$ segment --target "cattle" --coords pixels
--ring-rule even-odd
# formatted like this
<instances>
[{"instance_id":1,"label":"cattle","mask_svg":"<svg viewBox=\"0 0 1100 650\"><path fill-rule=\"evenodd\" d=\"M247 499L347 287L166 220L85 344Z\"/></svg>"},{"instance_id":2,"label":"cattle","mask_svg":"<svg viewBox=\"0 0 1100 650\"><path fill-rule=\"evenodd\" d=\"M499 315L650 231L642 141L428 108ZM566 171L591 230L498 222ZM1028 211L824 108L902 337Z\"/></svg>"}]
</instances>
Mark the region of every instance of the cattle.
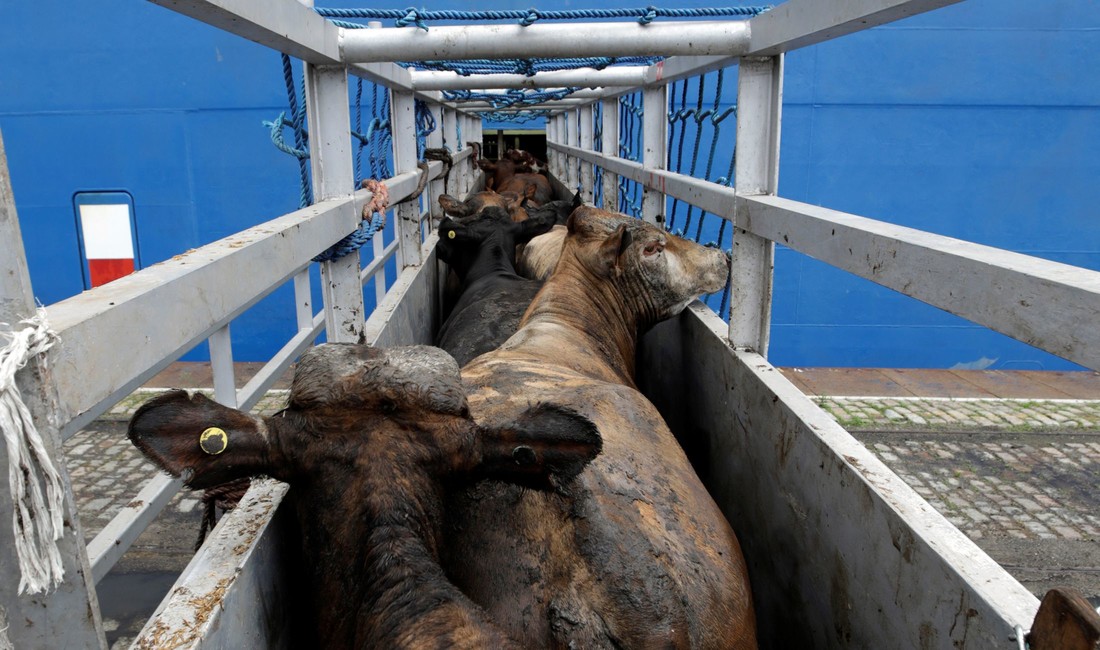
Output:
<instances>
[{"instance_id":1,"label":"cattle","mask_svg":"<svg viewBox=\"0 0 1100 650\"><path fill-rule=\"evenodd\" d=\"M543 207L553 209L556 216L556 225L548 232L534 238L525 245L517 257L516 269L518 274L529 279L541 281L546 280L555 269L567 231L564 225L568 217L574 210L582 205L580 194L576 193L571 201L552 201Z\"/></svg>"},{"instance_id":2,"label":"cattle","mask_svg":"<svg viewBox=\"0 0 1100 650\"><path fill-rule=\"evenodd\" d=\"M556 267L561 254L562 247L567 234L567 227L560 225L555 225L550 231L535 238L527 244L517 261L517 273L526 278L539 281L543 281L550 277Z\"/></svg>"},{"instance_id":3,"label":"cattle","mask_svg":"<svg viewBox=\"0 0 1100 650\"><path fill-rule=\"evenodd\" d=\"M554 224L557 215L554 210L545 210L520 223L513 222L507 211L496 207L487 207L474 217L463 219L445 218L439 226L438 257L454 270L460 282L458 299L446 320L440 328L436 340L437 345L452 355L461 366L480 354L492 350L514 333L523 314L543 283L520 277L515 271L515 255L517 246L524 244L534 236L544 233Z\"/></svg>"},{"instance_id":4,"label":"cattle","mask_svg":"<svg viewBox=\"0 0 1100 650\"><path fill-rule=\"evenodd\" d=\"M548 174L548 167L546 163L538 159L526 150L516 149L508 149L505 153L505 158L512 161L516 166L517 173L525 172L543 174Z\"/></svg>"},{"instance_id":5,"label":"cattle","mask_svg":"<svg viewBox=\"0 0 1100 650\"><path fill-rule=\"evenodd\" d=\"M549 202L553 197L553 190L546 176L536 173L520 173L517 169L517 165L512 160L504 159L494 161L482 158L478 163L479 167L487 173L485 186L487 190L499 192L515 192L537 206Z\"/></svg>"},{"instance_id":6,"label":"cattle","mask_svg":"<svg viewBox=\"0 0 1100 650\"><path fill-rule=\"evenodd\" d=\"M525 173L518 173L513 176L498 186L497 191L504 192L515 192L523 197L535 207L540 206L552 200L553 196L553 190L547 177L541 174Z\"/></svg>"},{"instance_id":7,"label":"cattle","mask_svg":"<svg viewBox=\"0 0 1100 650\"><path fill-rule=\"evenodd\" d=\"M477 163L478 167L486 173L485 189L499 192L503 184L514 176L517 172L515 162L509 159L493 160L485 158L480 158Z\"/></svg>"},{"instance_id":8,"label":"cattle","mask_svg":"<svg viewBox=\"0 0 1100 650\"><path fill-rule=\"evenodd\" d=\"M514 221L521 221L527 219L527 212L523 205L525 197L513 192L500 193L492 191L481 191L469 195L466 200L461 200L446 194L439 195L438 201L445 214L457 217L472 217L488 207L498 207L507 210L512 216Z\"/></svg>"},{"instance_id":9,"label":"cattle","mask_svg":"<svg viewBox=\"0 0 1100 650\"><path fill-rule=\"evenodd\" d=\"M300 617L313 623L311 646L330 648L519 648L481 609L447 580L438 562L444 492L454 486L490 478L549 492L550 500L567 508L573 479L600 450L600 436L591 421L565 408L535 402L506 425L484 427L471 418L456 362L439 349L426 347L381 349L352 344L325 344L304 353L296 370L286 410L274 417L258 417L217 404L199 393L174 390L150 400L135 413L129 425L129 439L159 466L197 489L245 476L265 474L291 484L300 525L310 608Z\"/></svg>"},{"instance_id":10,"label":"cattle","mask_svg":"<svg viewBox=\"0 0 1100 650\"><path fill-rule=\"evenodd\" d=\"M452 580L524 647L631 648L752 648L756 646L755 620L746 566L734 532L702 484L657 409L637 389L633 380L637 339L650 325L676 314L699 295L723 288L730 266L723 252L680 239L640 220L584 206L571 213L559 264L526 312L518 331L497 349L473 360L461 369L472 413L479 422L510 421L533 401L561 406L585 415L599 427L604 449L571 488L572 502L490 481L450 496L442 562Z\"/></svg>"}]
</instances>

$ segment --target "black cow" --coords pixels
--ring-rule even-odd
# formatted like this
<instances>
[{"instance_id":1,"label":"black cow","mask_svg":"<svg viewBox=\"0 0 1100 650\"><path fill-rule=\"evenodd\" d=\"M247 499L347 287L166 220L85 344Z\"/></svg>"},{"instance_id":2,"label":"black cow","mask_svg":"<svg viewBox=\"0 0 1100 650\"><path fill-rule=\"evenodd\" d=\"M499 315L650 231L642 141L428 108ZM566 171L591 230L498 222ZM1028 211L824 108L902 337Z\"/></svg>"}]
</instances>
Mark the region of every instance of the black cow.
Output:
<instances>
[{"instance_id":1,"label":"black cow","mask_svg":"<svg viewBox=\"0 0 1100 650\"><path fill-rule=\"evenodd\" d=\"M472 218L461 220L447 217L439 225L438 256L454 270L460 281L459 297L446 321L439 330L437 344L452 355L461 366L477 356L496 348L514 333L523 314L542 284L522 277L515 272L516 247L549 230L554 224L555 214L552 209L516 224L506 210L489 206Z\"/></svg>"}]
</instances>

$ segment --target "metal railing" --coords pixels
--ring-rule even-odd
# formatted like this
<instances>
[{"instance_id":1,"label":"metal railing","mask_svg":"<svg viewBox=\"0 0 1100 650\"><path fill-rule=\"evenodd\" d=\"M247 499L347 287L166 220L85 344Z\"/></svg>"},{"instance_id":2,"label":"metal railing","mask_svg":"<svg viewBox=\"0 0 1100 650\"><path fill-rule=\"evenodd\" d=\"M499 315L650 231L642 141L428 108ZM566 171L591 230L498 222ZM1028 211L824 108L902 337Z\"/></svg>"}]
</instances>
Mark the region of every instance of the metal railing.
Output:
<instances>
[{"instance_id":1,"label":"metal railing","mask_svg":"<svg viewBox=\"0 0 1100 650\"><path fill-rule=\"evenodd\" d=\"M614 28L616 38L602 40L607 24L572 25L569 39L556 38L553 25L514 29L513 39L486 52L444 38L430 47L434 59L527 54L536 44L542 56L572 55L577 41L601 55L647 52L674 55L657 65L583 72L543 73L519 81L515 75L455 75L415 72L384 60L417 57L410 30L349 35L294 0L270 3L235 0L153 0L174 10L305 61L314 194L317 203L49 307L50 322L67 343L49 355L50 376L35 380L58 442L80 429L195 345L209 338L219 402L249 409L323 328L331 341L376 340L362 318L363 284L373 279L380 305L388 287L383 273L389 259L406 269L419 267L426 250L425 220L440 186L431 182L428 197L394 208L395 236L388 244L376 237L368 266L360 268L359 253L322 264L324 310L312 313L306 269L312 257L357 227L367 191L353 192L346 75L353 74L390 88L396 175L386 181L393 203L412 195L417 181L413 97L433 102L444 128L460 127L466 141L480 141L480 120L459 110L461 102L443 102L439 89L604 85L555 110L547 125L551 170L562 179L591 191L594 165L602 170L604 201L616 199L619 178L645 187L641 216L655 222L671 196L728 220L735 226L732 273L737 289L731 302L728 337L735 349L763 365L769 337L773 255L777 242L1091 368L1100 368L1100 330L1076 327L1100 314L1100 274L776 197L784 52L951 4L954 0L862 0L845 4L792 0L737 26L695 24L690 29L708 37L721 33L705 51L681 48L677 33L664 29ZM158 476L84 550L77 525L69 541L77 557L61 590L35 599L0 590L10 638L19 644L98 648L104 638L90 583L102 577L178 488L178 482ZM739 81L735 183L730 188L666 170L667 83L737 64ZM295 283L298 331L254 379L239 391L234 388L229 327L234 318L288 280ZM641 87L644 102L643 151L639 163L595 151L593 113L586 103L601 101L602 151L618 152L618 97ZM1030 602L1014 590L1010 596L985 595L978 586L973 591L1011 625L1027 618ZM470 149L456 153L456 194L471 189ZM815 430L818 414L801 402L790 417ZM4 286L25 308L29 289ZM0 574L9 579L18 568L0 561ZM881 476L875 489L904 489ZM442 163L432 162L427 176L438 180ZM170 326L150 331L149 314ZM102 344L105 332L127 347ZM17 264L27 267L20 248Z\"/></svg>"}]
</instances>

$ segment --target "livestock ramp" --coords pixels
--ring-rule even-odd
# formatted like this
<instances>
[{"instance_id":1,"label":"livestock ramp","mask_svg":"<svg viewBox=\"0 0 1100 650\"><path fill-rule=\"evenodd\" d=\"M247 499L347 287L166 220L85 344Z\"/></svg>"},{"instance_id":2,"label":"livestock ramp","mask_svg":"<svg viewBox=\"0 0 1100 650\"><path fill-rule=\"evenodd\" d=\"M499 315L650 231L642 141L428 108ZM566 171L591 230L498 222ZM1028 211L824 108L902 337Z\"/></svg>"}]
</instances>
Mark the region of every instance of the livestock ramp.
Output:
<instances>
[{"instance_id":1,"label":"livestock ramp","mask_svg":"<svg viewBox=\"0 0 1100 650\"><path fill-rule=\"evenodd\" d=\"M60 443L194 346L209 341L218 402L248 410L323 330L327 339L384 346L431 343L439 323L441 282L432 217L442 187L461 197L477 188L474 163L484 112L501 109L497 98L445 95L441 91L540 89L552 175L596 204L669 225L684 204L714 224L697 228L731 251L733 283L725 302L694 303L680 316L651 330L642 342L637 369L642 388L661 410L744 545L763 647L1019 648L1040 603L767 362L775 242L1085 366L1100 368L1100 329L1079 327L1100 315L1100 273L847 214L777 196L784 52L951 4L950 0L789 1L745 20L654 22L647 10L639 23L539 24L523 11L523 24L359 29L334 22L296 1L163 0L166 7L302 60L307 113L287 120L308 150L291 148L310 184L301 208L46 308L62 342L33 355L18 379L48 456L56 459ZM286 486L258 480L239 507L222 519L135 642L141 648L295 647L301 644L293 518ZM92 648L105 645L94 587L181 486L160 473L86 546L69 491L59 495L66 525L58 542L64 577L56 589L21 594L19 560L6 544L0 552L0 646ZM721 183L669 170L669 84L727 71L737 75L736 149ZM285 284L293 284L297 330L263 370L239 391L233 384L231 321ZM372 173L387 189L391 203L385 228L365 209L383 192L358 188L354 156L369 137L350 128L349 76L383 88L389 120L370 137L392 134L392 171ZM0 279L0 322L15 323L36 313L11 191L0 154L0 258L16 261ZM0 492L0 537L9 538L18 494ZM407 68L392 61L465 60L463 72ZM522 73L469 67L486 59L526 61ZM570 61L571 69L538 68L528 57ZM427 149L448 150L447 161L426 159ZM369 314L364 296L373 290L377 305ZM314 314L313 294L321 295L324 308ZM321 281L310 283L316 257ZM164 324L152 333L148 314ZM430 16L406 16L416 26Z\"/></svg>"}]
</instances>

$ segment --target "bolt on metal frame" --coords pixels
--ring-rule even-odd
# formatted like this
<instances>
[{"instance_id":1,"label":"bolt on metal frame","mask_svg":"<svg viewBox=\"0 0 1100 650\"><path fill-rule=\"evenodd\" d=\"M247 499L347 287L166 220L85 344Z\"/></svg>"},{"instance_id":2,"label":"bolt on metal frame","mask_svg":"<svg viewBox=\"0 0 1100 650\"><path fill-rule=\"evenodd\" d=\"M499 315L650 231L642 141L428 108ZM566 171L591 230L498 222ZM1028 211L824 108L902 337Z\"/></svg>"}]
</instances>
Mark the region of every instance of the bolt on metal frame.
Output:
<instances>
[{"instance_id":1,"label":"bolt on metal frame","mask_svg":"<svg viewBox=\"0 0 1100 650\"><path fill-rule=\"evenodd\" d=\"M387 86L392 96L395 176L386 181L394 203L411 195L417 182L414 97L432 102L442 139L455 135L454 193L464 194L475 186L470 143L482 140L480 119L465 112L477 105L456 100L439 106L441 90L580 86L596 90L546 106L555 111L547 120L548 156L552 173L591 190L593 164L602 167L605 203L614 206L620 176L644 187L644 217L652 221L664 212L667 195L734 222L733 294L727 340L733 345L728 362L752 389L772 394L804 436L834 427L802 396L766 372L774 242L779 240L794 249L1081 364L1100 369L1100 333L1077 328L1100 314L1100 274L777 197L784 52L948 5L957 0L855 0L845 3L792 0L747 21L568 26L568 40L557 25L434 27L425 35L414 29L342 30L294 0L264 3L247 0L154 0L170 9L299 58L306 63L314 190L317 203L103 287L48 307L51 321L67 344L49 354L52 376L39 379L30 368L21 377L34 408L56 427L47 430L55 447L195 344L209 338L219 401L249 409L323 328L331 340L385 342L385 333L364 323L362 283L373 278L380 301L402 300L422 275L435 240L424 236L420 201L397 206L396 239L386 246L379 235L373 244L374 260L360 270L358 253L323 264L325 310L312 314L307 270L310 258L357 227L367 191L353 191L347 109L347 74ZM0 593L9 638L31 645L104 646L92 582L103 575L178 488L179 482L158 476L84 551L69 489L67 505L74 523L65 553L73 567L61 589L33 604L5 587ZM666 84L733 64L739 68L736 181L732 189L665 170ZM977 638L991 639L1031 620L1038 602L959 532L948 547L925 541L979 614ZM276 287L293 279L299 331L258 376L240 391L233 389L230 321ZM408 71L391 60L628 55L673 55L652 66L538 73L532 77ZM5 170L0 166L0 242L17 262L20 282L0 284L0 321L28 312L31 293ZM855 481L916 521L914 530L952 534L919 505L924 503L886 470L884 476L856 474ZM617 158L619 95L643 88L645 149L641 164ZM112 330L115 339L149 341L133 358L119 359L96 334ZM594 151L591 102L602 101L603 153ZM1027 295L1029 307L1004 309L1005 294L987 291L994 284L1012 286L1012 296ZM140 315L152 312L175 327L150 338ZM191 309L187 297L207 290L218 299L203 313ZM234 574L234 565L201 553L192 564ZM396 255L402 272L387 295L384 263ZM850 570L869 571L891 551L877 549ZM282 489L268 484L258 487L273 496L262 516L272 516ZM0 568L9 586L17 569L4 554ZM948 292L946 279L962 275L972 280ZM900 576L909 589L919 589L925 576ZM263 536L257 532L244 546L260 550ZM443 165L432 162L427 176L438 180ZM0 520L11 497L0 488ZM600 38L577 38L578 33L599 32ZM433 204L439 184L428 192Z\"/></svg>"}]
</instances>

